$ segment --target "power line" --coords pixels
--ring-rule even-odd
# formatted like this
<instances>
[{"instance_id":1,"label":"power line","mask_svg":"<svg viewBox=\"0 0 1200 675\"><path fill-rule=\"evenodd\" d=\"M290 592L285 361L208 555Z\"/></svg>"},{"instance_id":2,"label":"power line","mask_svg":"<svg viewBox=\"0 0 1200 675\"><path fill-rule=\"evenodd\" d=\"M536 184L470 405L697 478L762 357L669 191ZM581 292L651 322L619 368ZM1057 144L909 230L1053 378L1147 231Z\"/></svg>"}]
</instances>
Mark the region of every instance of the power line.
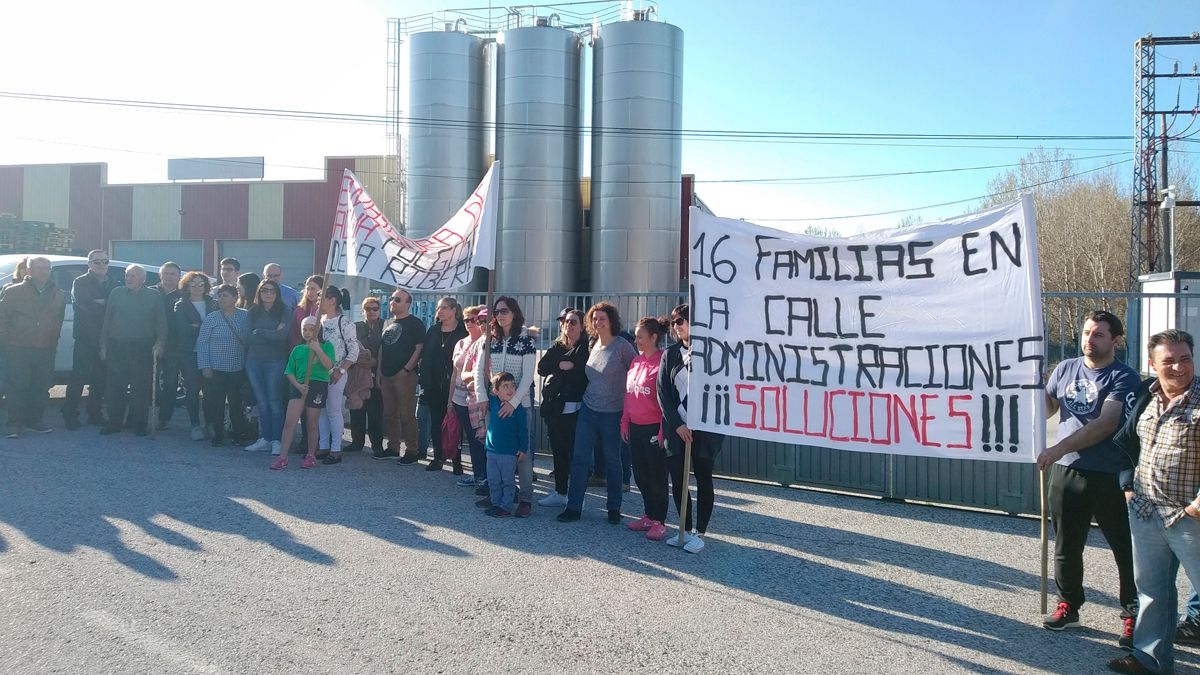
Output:
<instances>
[{"instance_id":1,"label":"power line","mask_svg":"<svg viewBox=\"0 0 1200 675\"><path fill-rule=\"evenodd\" d=\"M946 134L867 132L802 132L746 130L694 129L673 130L643 127L589 127L585 126L464 121L402 116L401 121L420 128L467 130L490 130L537 134L554 133L586 133L658 138L677 138L688 140L733 139L743 141L764 139L774 142L793 140L831 140L854 141L876 140L999 141L1095 141L1132 140L1130 135L978 134ZM287 109L247 107L42 94L22 92L0 92L0 98L67 103L265 117L375 124L384 124L390 121L388 116Z\"/></svg>"},{"instance_id":2,"label":"power line","mask_svg":"<svg viewBox=\"0 0 1200 675\"><path fill-rule=\"evenodd\" d=\"M694 184L752 184L777 185L829 184L887 178L1013 168L1028 165L1051 164L1101 159L1130 154L1130 151L1080 157L1025 161L1017 163L873 173L775 178L748 178L696 179ZM29 141L168 158L177 158L168 154L37 138L24 138ZM515 178L505 175L504 182L516 184L560 184L575 185L579 180ZM680 179L668 180L610 180L605 182L609 184L676 184ZM263 163L266 167L324 171L325 167L272 163ZM462 179L462 176L427 174L408 172L407 178ZM397 172L362 170L355 169L356 174L366 176L376 175L393 178L400 176ZM237 163L225 159L224 163Z\"/></svg>"},{"instance_id":3,"label":"power line","mask_svg":"<svg viewBox=\"0 0 1200 675\"><path fill-rule=\"evenodd\" d=\"M1074 178L1118 165L1133 161L1133 157L1119 162L1108 164L1065 176L994 193L963 199L946 202L915 207L870 213L835 216L800 218L745 218L744 220L755 222L804 222L841 220L897 214L968 203L1011 194L1046 185Z\"/></svg>"}]
</instances>

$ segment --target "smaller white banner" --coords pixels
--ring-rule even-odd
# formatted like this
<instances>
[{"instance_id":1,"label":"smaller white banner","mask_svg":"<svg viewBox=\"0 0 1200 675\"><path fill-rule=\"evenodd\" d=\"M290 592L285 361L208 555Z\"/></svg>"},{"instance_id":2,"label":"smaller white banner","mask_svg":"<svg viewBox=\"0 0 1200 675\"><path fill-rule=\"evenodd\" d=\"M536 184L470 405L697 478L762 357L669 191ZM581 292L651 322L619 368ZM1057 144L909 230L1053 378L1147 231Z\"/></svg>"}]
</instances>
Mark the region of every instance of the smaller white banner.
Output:
<instances>
[{"instance_id":1,"label":"smaller white banner","mask_svg":"<svg viewBox=\"0 0 1200 675\"><path fill-rule=\"evenodd\" d=\"M344 173L329 251L327 270L331 273L362 277L414 291L443 291L458 288L470 282L475 266L494 270L496 233L495 176L499 163L494 163L476 189L457 212L439 229L423 239L411 239L396 232L356 176L348 168Z\"/></svg>"}]
</instances>

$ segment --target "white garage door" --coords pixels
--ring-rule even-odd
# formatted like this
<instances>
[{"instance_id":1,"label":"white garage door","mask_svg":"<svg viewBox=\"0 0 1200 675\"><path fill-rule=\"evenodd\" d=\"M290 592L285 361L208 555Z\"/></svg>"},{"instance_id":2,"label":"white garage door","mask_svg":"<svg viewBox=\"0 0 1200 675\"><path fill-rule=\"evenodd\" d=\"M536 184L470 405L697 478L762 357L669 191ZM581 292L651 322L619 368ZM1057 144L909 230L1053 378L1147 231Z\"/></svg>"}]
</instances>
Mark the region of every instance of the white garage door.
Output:
<instances>
[{"instance_id":1,"label":"white garage door","mask_svg":"<svg viewBox=\"0 0 1200 675\"><path fill-rule=\"evenodd\" d=\"M203 240L130 240L130 241L112 241L112 258L157 266L169 261L173 261L179 264L183 270L204 270Z\"/></svg>"},{"instance_id":2,"label":"white garage door","mask_svg":"<svg viewBox=\"0 0 1200 675\"><path fill-rule=\"evenodd\" d=\"M315 246L313 240L217 240L217 261L225 257L236 257L241 264L242 272L252 272L260 275L264 266L272 261L282 266L284 283L298 289L303 286L304 279L313 274Z\"/></svg>"}]
</instances>

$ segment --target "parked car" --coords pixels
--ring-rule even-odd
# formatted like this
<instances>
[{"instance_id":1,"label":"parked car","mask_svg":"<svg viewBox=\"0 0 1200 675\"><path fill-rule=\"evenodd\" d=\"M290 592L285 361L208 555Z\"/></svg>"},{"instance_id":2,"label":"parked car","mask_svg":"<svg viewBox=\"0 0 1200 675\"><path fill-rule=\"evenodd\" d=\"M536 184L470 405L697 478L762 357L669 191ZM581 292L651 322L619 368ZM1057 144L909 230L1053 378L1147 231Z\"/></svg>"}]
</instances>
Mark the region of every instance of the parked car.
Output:
<instances>
[{"instance_id":1,"label":"parked car","mask_svg":"<svg viewBox=\"0 0 1200 675\"><path fill-rule=\"evenodd\" d=\"M72 333L73 325L73 306L71 300L72 281L87 271L87 257L46 254L31 254L47 258L51 261L52 277L55 284L65 292L67 303L64 322L55 357L55 384L66 384L71 373L73 341ZM11 281L16 266L26 255L10 254L0 256L0 287ZM124 285L124 270L131 263L111 259L108 271L108 277L119 285ZM146 286L159 283L158 266L140 263L147 271Z\"/></svg>"}]
</instances>

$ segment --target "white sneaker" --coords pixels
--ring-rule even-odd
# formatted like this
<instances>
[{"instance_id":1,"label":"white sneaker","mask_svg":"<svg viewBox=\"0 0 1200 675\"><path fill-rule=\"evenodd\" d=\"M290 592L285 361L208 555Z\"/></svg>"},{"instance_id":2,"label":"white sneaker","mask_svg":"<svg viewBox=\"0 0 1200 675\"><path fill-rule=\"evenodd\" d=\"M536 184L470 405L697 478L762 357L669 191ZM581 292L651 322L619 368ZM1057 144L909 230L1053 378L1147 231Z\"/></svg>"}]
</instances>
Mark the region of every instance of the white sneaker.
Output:
<instances>
[{"instance_id":1,"label":"white sneaker","mask_svg":"<svg viewBox=\"0 0 1200 675\"><path fill-rule=\"evenodd\" d=\"M276 456L281 453L281 441L271 441L270 444L271 454Z\"/></svg>"},{"instance_id":2,"label":"white sneaker","mask_svg":"<svg viewBox=\"0 0 1200 675\"><path fill-rule=\"evenodd\" d=\"M537 501L537 505L544 507L561 507L567 505L568 501L566 496L555 492L553 492Z\"/></svg>"},{"instance_id":3,"label":"white sneaker","mask_svg":"<svg viewBox=\"0 0 1200 675\"><path fill-rule=\"evenodd\" d=\"M686 542L683 548L686 552L693 553L699 553L705 546L704 541L700 535L698 534L692 536L692 538Z\"/></svg>"},{"instance_id":4,"label":"white sneaker","mask_svg":"<svg viewBox=\"0 0 1200 675\"><path fill-rule=\"evenodd\" d=\"M195 441L199 441L204 440L205 436L205 432L201 426L193 426L191 432L190 436L191 440Z\"/></svg>"},{"instance_id":5,"label":"white sneaker","mask_svg":"<svg viewBox=\"0 0 1200 675\"><path fill-rule=\"evenodd\" d=\"M261 437L253 443L245 447L244 449L249 452L257 452L266 450L270 447L270 443Z\"/></svg>"},{"instance_id":6,"label":"white sneaker","mask_svg":"<svg viewBox=\"0 0 1200 675\"><path fill-rule=\"evenodd\" d=\"M678 531L667 536L665 540L668 545L674 547L680 547L678 536ZM692 540L697 538L697 536L690 532L684 532L684 542L683 546L686 548Z\"/></svg>"}]
</instances>

